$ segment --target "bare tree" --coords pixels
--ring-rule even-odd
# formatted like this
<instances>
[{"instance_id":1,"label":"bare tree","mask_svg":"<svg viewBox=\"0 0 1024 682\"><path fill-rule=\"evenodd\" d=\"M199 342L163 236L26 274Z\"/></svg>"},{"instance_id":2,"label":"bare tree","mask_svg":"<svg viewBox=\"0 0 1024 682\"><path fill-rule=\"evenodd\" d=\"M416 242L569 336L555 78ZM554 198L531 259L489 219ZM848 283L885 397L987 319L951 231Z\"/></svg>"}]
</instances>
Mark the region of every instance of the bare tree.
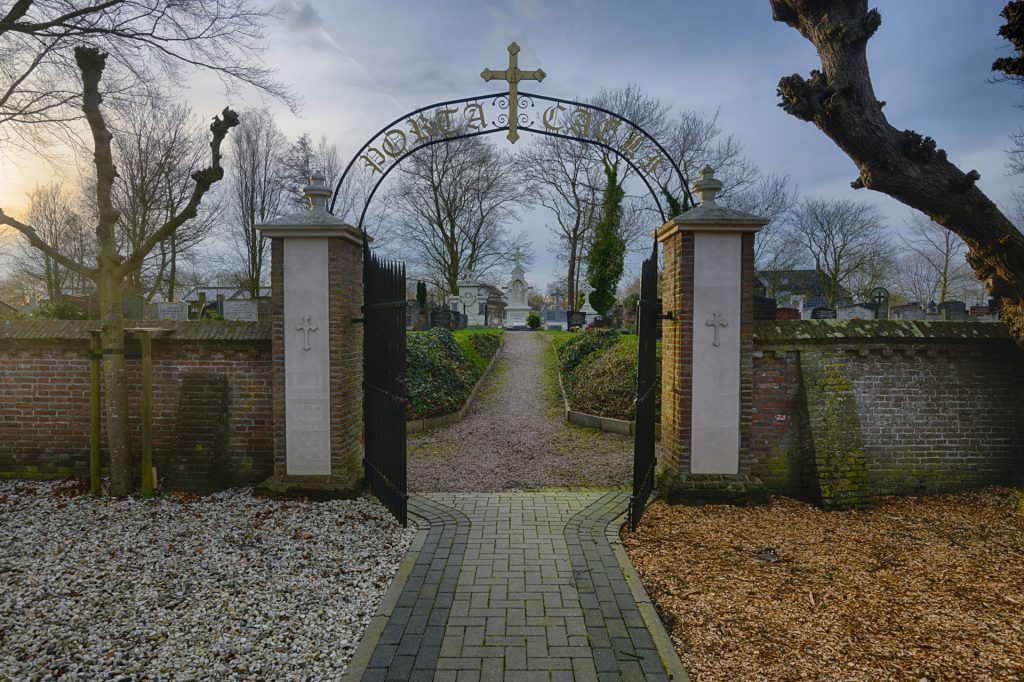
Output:
<instances>
[{"instance_id":1,"label":"bare tree","mask_svg":"<svg viewBox=\"0 0 1024 682\"><path fill-rule=\"evenodd\" d=\"M111 490L116 495L125 496L132 490L132 459L128 445L127 392L124 352L124 324L122 305L126 279L139 267L150 252L198 214L200 203L211 187L223 177L220 147L229 130L238 123L238 116L227 107L211 124L211 165L192 173L193 184L188 202L156 230L138 249L122 254L118 249L116 231L120 216L113 199L114 185L117 175L112 148L112 136L100 107L101 101L100 83L106 63L106 55L96 48L76 47L75 55L82 79L83 110L93 138L96 174L95 197L98 218L95 228L96 249L94 265L77 261L65 255L41 236L34 226L20 221L0 211L0 223L18 230L31 244L61 265L96 283L99 291L103 364L106 431L111 465Z\"/></svg>"},{"instance_id":2,"label":"bare tree","mask_svg":"<svg viewBox=\"0 0 1024 682\"><path fill-rule=\"evenodd\" d=\"M77 262L91 264L94 244L82 219L73 206L73 200L60 184L54 183L47 186L36 186L28 195L27 221L37 230L40 237L65 256ZM18 254L15 270L39 282L39 289L49 300L55 300L67 293L84 293L92 289L92 281L74 270L65 266L52 256L32 247L26 240Z\"/></svg>"},{"instance_id":3,"label":"bare tree","mask_svg":"<svg viewBox=\"0 0 1024 682\"><path fill-rule=\"evenodd\" d=\"M412 263L419 276L435 285L441 291L458 293L457 281L465 276L488 277L510 263L515 248L525 249L525 240L521 235L511 236L506 224L516 217L516 207L522 200L523 189L516 165L508 154L477 138L471 138L438 143L423 149L399 168L399 178L391 193L394 204L393 218L402 254Z\"/></svg>"},{"instance_id":4,"label":"bare tree","mask_svg":"<svg viewBox=\"0 0 1024 682\"><path fill-rule=\"evenodd\" d=\"M328 186L333 188L343 170L339 153L336 145L328 143L326 137L321 137L315 146L309 134L304 132L289 148L283 161L290 203L299 211L309 205L303 195L303 189L308 183L313 172L319 171L324 174Z\"/></svg>"},{"instance_id":5,"label":"bare tree","mask_svg":"<svg viewBox=\"0 0 1024 682\"><path fill-rule=\"evenodd\" d=\"M556 251L566 260L567 307L574 309L580 278L581 264L585 262L591 234L600 209L600 190L599 179L591 174L600 170L592 152L584 143L560 138L544 138L537 141L520 155L520 159L528 170L530 196L535 203L550 211L555 221L547 226L554 238Z\"/></svg>"},{"instance_id":6,"label":"bare tree","mask_svg":"<svg viewBox=\"0 0 1024 682\"><path fill-rule=\"evenodd\" d=\"M230 145L229 196L227 200L231 217L230 237L235 253L235 269L239 286L247 290L253 298L257 296L264 281L269 258L268 241L256 226L279 215L289 202L288 171L283 162L288 148L287 141L277 126L270 111L265 108L245 112Z\"/></svg>"},{"instance_id":7,"label":"bare tree","mask_svg":"<svg viewBox=\"0 0 1024 682\"><path fill-rule=\"evenodd\" d=\"M748 181L746 174L742 183L727 193L721 203L731 208L767 218L770 222L757 233L755 241L755 268L765 274L769 296L774 296L781 285L780 277L784 271L796 268L806 255L800 248L795 248L792 232L792 212L797 202L797 191L791 184L789 175L761 174L759 170L751 166L755 179Z\"/></svg>"},{"instance_id":8,"label":"bare tree","mask_svg":"<svg viewBox=\"0 0 1024 682\"><path fill-rule=\"evenodd\" d=\"M870 287L866 281L876 277L881 272L891 253L882 217L873 206L847 200L827 199L805 199L794 209L793 228L794 244L799 244L810 257L818 274L830 307L835 307L843 288L852 289L857 282L857 288Z\"/></svg>"},{"instance_id":9,"label":"bare tree","mask_svg":"<svg viewBox=\"0 0 1024 682\"><path fill-rule=\"evenodd\" d=\"M188 106L169 103L162 96L122 109L112 121L114 162L119 171L113 187L113 203L120 216L117 228L118 249L129 252L137 250L171 217L178 213L189 201L190 191L188 180L191 174L202 167L207 146L206 134ZM196 217L184 224L165 240L160 242L127 277L128 287L150 299L159 293L168 300L173 300L177 289L178 269L181 259L208 237L219 214L219 205L212 196L207 196Z\"/></svg>"},{"instance_id":10,"label":"bare tree","mask_svg":"<svg viewBox=\"0 0 1024 682\"><path fill-rule=\"evenodd\" d=\"M941 303L953 296L961 297L974 278L965 259L966 245L957 235L932 221L922 214L915 212L907 222L907 233L902 240L913 256L909 263L911 272L917 272L917 276L926 276L932 283L929 287L932 292L930 300L936 300Z\"/></svg>"},{"instance_id":11,"label":"bare tree","mask_svg":"<svg viewBox=\"0 0 1024 682\"><path fill-rule=\"evenodd\" d=\"M293 97L260 60L265 45L266 23L275 12L249 0L95 0L86 3L68 0L16 0L0 8L0 143L38 149L49 147L58 131L74 137L73 121L80 119L81 92L74 48L88 44L108 54L107 104L124 97L148 97L157 83L184 82L183 70L201 69L218 75L227 86L247 84L293 104Z\"/></svg>"},{"instance_id":12,"label":"bare tree","mask_svg":"<svg viewBox=\"0 0 1024 682\"><path fill-rule=\"evenodd\" d=\"M950 161L933 139L910 130L899 131L889 123L874 92L866 53L867 43L881 25L881 16L876 9L869 10L867 0L769 0L774 18L795 28L816 47L823 69L813 71L808 79L796 74L781 78L778 88L782 108L799 119L814 123L856 163L859 175L851 186L878 190L922 212L937 223L961 236L969 247L967 260L994 296L1003 298L1003 314L1018 341L1024 344L1024 236L976 184L980 176L974 169L965 173Z\"/></svg>"}]
</instances>

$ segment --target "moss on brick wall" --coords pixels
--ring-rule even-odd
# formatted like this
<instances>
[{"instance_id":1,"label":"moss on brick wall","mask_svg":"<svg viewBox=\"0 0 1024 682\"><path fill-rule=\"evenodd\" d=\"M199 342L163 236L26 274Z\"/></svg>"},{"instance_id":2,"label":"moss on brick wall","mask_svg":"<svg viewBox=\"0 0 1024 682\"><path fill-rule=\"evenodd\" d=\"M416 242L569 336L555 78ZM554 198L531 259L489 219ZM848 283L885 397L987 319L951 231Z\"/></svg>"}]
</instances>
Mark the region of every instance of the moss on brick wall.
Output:
<instances>
[{"instance_id":1,"label":"moss on brick wall","mask_svg":"<svg viewBox=\"0 0 1024 682\"><path fill-rule=\"evenodd\" d=\"M814 351L801 353L801 372L804 386L801 414L806 421L812 451L803 453L810 470L810 483L816 491L816 496L824 508L843 509L862 507L870 503L871 495L868 471L869 457L864 447L853 382L848 376L844 353Z\"/></svg>"}]
</instances>

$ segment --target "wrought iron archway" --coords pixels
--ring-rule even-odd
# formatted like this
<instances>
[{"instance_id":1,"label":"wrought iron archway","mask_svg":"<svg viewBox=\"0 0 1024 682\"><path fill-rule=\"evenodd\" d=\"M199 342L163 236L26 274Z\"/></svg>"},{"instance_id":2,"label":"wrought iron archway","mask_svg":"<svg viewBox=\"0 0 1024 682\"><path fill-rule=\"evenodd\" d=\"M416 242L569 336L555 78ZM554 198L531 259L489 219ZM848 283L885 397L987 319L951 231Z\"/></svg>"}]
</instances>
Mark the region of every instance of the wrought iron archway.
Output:
<instances>
[{"instance_id":1,"label":"wrought iron archway","mask_svg":"<svg viewBox=\"0 0 1024 682\"><path fill-rule=\"evenodd\" d=\"M358 160L379 175L365 199L357 224L361 229L369 206L382 182L407 157L432 145L502 132L515 144L519 130L596 146L621 158L638 176L652 196L664 223L669 219L656 188L662 188L655 173L660 167L671 170L691 206L688 187L681 169L663 145L638 124L602 106L518 91L518 83L523 80L542 81L546 75L542 70L526 71L518 69L518 44L509 45L509 69L500 72L485 68L481 74L484 80L507 80L508 92L445 101L419 108L387 124L364 144L343 171L334 190L329 210L333 214L340 191ZM371 253L365 229L363 233L364 281L364 424L366 432L364 466L374 493L404 525L406 521L408 493L407 480L405 353L405 265L383 261ZM641 300L638 306L638 363L633 488L629 501L629 523L635 529L651 493L656 460L654 451L657 319L661 316L657 285L658 246L656 240L642 270ZM537 102L550 104L545 108L537 107Z\"/></svg>"},{"instance_id":2,"label":"wrought iron archway","mask_svg":"<svg viewBox=\"0 0 1024 682\"><path fill-rule=\"evenodd\" d=\"M601 148L623 160L639 177L651 195L663 221L669 219L658 191L661 186L654 172L665 167L676 176L681 191L689 193L688 186L679 165L663 146L639 124L604 107L572 100L511 90L501 93L449 100L421 107L393 120L374 134L351 159L336 184L329 210L333 212L342 187L359 161L378 176L364 202L357 225L361 228L372 200L383 181L404 159L421 150L433 145L503 132L514 142L520 130L540 135L571 140ZM546 108L537 107L537 101L548 103Z\"/></svg>"}]
</instances>

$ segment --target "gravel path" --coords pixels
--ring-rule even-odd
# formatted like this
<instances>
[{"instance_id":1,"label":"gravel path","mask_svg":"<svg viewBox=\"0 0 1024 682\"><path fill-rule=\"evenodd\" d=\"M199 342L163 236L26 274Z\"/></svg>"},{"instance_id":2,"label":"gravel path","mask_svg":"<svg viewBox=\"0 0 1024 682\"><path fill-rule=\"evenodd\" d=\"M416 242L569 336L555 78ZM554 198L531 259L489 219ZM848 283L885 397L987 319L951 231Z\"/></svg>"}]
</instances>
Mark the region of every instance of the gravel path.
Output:
<instances>
[{"instance_id":1,"label":"gravel path","mask_svg":"<svg viewBox=\"0 0 1024 682\"><path fill-rule=\"evenodd\" d=\"M0 679L334 679L341 675L416 531L400 529L380 505L366 499L320 503L279 502L254 499L246 488L199 499L97 501L62 489L66 484L0 482Z\"/></svg>"},{"instance_id":2,"label":"gravel path","mask_svg":"<svg viewBox=\"0 0 1024 682\"><path fill-rule=\"evenodd\" d=\"M409 483L413 491L476 492L570 488L603 488L628 486L631 479L632 441L630 437L579 428L567 423L559 409L557 381L545 366L548 345L539 334L528 332L506 332L502 354L474 404L461 421L446 427L409 436Z\"/></svg>"}]
</instances>

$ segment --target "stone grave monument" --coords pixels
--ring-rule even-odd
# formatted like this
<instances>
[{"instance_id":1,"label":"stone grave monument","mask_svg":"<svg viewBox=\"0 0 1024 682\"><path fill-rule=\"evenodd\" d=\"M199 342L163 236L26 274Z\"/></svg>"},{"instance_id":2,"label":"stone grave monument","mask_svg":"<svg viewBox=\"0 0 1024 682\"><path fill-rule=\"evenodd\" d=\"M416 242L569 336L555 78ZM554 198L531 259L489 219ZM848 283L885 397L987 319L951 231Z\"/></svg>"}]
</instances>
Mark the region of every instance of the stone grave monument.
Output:
<instances>
[{"instance_id":1,"label":"stone grave monument","mask_svg":"<svg viewBox=\"0 0 1024 682\"><path fill-rule=\"evenodd\" d=\"M515 264L507 290L508 304L506 308L505 327L512 329L518 328L527 329L527 316L530 311L528 300L529 287L525 279L525 274L521 264L522 253L517 250L514 256Z\"/></svg>"}]
</instances>

